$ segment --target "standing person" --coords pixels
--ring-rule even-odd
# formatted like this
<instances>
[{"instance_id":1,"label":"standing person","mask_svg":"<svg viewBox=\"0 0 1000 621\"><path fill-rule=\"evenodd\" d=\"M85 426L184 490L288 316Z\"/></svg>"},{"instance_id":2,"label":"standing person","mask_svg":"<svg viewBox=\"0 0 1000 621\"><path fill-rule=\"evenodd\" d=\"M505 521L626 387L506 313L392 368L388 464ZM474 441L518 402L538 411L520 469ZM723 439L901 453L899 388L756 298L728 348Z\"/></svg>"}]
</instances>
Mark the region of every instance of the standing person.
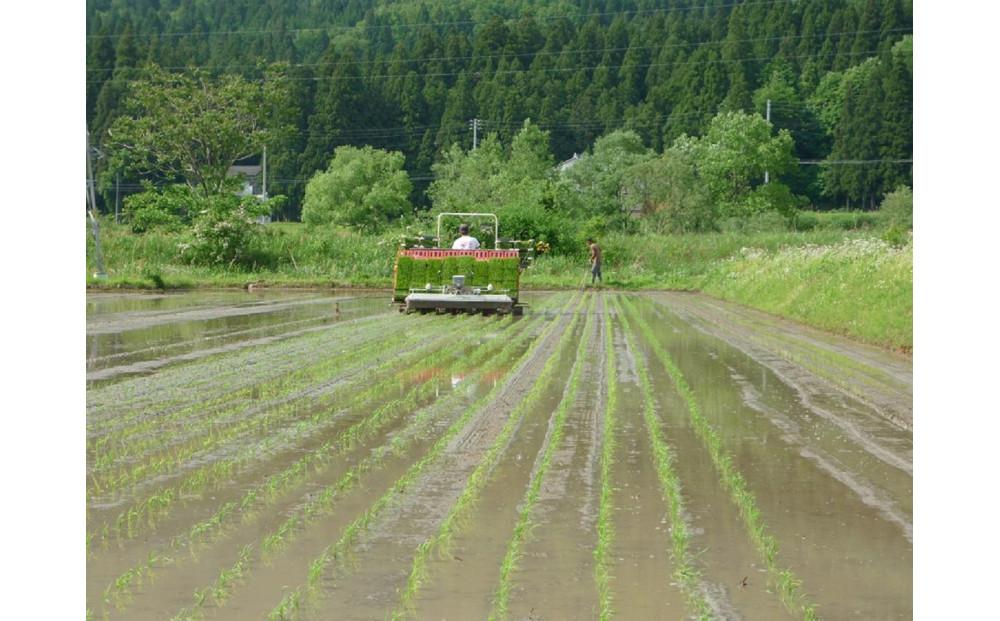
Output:
<instances>
[{"instance_id":1,"label":"standing person","mask_svg":"<svg viewBox=\"0 0 1000 621\"><path fill-rule=\"evenodd\" d=\"M603 282L601 272L602 251L600 247L593 238L588 238L587 241L589 247L592 279L592 286L597 281Z\"/></svg>"},{"instance_id":2,"label":"standing person","mask_svg":"<svg viewBox=\"0 0 1000 621\"><path fill-rule=\"evenodd\" d=\"M451 249L472 250L476 250L480 248L480 243L476 238L469 235L469 225L464 223L459 226L460 237L455 240Z\"/></svg>"}]
</instances>

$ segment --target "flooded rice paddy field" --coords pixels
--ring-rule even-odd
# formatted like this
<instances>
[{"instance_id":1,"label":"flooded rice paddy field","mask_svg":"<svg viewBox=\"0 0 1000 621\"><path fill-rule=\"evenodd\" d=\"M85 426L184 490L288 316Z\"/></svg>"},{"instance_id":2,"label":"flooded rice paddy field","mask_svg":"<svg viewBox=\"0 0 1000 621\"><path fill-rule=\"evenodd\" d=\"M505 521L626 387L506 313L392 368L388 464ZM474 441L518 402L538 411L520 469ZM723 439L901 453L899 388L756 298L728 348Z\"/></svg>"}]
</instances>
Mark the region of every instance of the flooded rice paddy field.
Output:
<instances>
[{"instance_id":1,"label":"flooded rice paddy field","mask_svg":"<svg viewBox=\"0 0 1000 621\"><path fill-rule=\"evenodd\" d=\"M87 299L87 617L97 619L642 619L903 619L912 617L912 372L907 360L696 294L588 292L530 294L523 318L399 314L382 294L295 292L228 292L154 295L94 293Z\"/></svg>"}]
</instances>

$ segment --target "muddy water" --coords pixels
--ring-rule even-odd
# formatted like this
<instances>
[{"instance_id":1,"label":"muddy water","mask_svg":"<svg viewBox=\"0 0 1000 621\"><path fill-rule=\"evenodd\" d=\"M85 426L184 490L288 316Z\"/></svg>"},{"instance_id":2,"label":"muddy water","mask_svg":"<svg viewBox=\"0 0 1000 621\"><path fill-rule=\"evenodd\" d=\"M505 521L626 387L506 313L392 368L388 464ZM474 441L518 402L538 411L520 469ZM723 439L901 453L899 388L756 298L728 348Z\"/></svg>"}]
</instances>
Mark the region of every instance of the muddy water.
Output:
<instances>
[{"instance_id":1,"label":"muddy water","mask_svg":"<svg viewBox=\"0 0 1000 621\"><path fill-rule=\"evenodd\" d=\"M134 294L90 294L87 301L87 322L88 380L105 380L128 374L147 373L174 363L257 344L262 344L334 323L390 310L385 294L370 293L262 292L219 291L206 293Z\"/></svg>"},{"instance_id":2,"label":"muddy water","mask_svg":"<svg viewBox=\"0 0 1000 621\"><path fill-rule=\"evenodd\" d=\"M225 602L208 595L202 612L207 619L260 619L308 578L309 564L422 457L450 424L495 385L503 386L440 457L366 526L348 552L323 574L319 598L304 618L382 618L397 605L418 544L432 536L509 414L534 383L557 342L553 336L524 365L472 381L473 374L442 375L441 368L414 363L394 373L399 382L361 407L347 394L329 407L329 419L271 447L207 491L184 497L168 516L135 540L88 548L87 605L97 619L166 619L193 604L196 590L211 589L247 545L254 551ZM907 364L809 332L700 297L655 294L629 296L681 370L755 499L767 528L779 544L778 566L792 570L822 618L898 619L912 616L912 437L901 422L907 415ZM612 599L617 618L690 618L688 603L673 574L670 519L655 468L635 365L648 365L658 424L675 460L700 588L719 619L792 619L772 590L764 565L690 420L686 404L645 338L633 330L630 348L620 321L606 325L597 313L578 391L531 517L532 528L513 573L510 619L595 618L597 606L594 564L604 409L611 381L619 388L617 443L613 479ZM254 386L281 387L284 376L301 367L367 347L350 379L346 368L317 378L317 384L272 394L297 404L285 427L316 412L316 399L339 382L359 380L380 361L438 341L458 352L502 345L525 324L536 337L546 325L564 329L572 316L565 310L539 309L518 322L499 324L494 319L402 316L386 306L384 294L210 292L193 294L143 295L96 294L88 298L88 433L95 437L117 428L117 416L156 421L182 407L193 408L186 420L208 419L215 405L200 411L196 403L223 395L253 395ZM555 382L520 423L447 553L433 556L412 616L421 619L486 618L520 504L543 447L574 360L559 364ZM309 471L258 509L231 519L204 544L172 548L169 541L354 423L428 381L438 390L389 424ZM360 461L384 449L396 438L410 438L289 538L287 547L263 558L257 553L264 538ZM152 553L171 560L155 560L122 609L102 603L104 589L121 573L142 563ZM185 472L269 437L281 427L244 433L180 466ZM177 429L166 424L144 431L142 437L161 435L166 453ZM129 500L168 482L149 479L122 493ZM87 507L94 524L114 518L113 508ZM223 426L186 429L184 442L223 430ZM420 429L411 425L418 411L443 404ZM393 335L403 335L399 352L378 347ZM605 377L606 355L615 355L618 377ZM604 329L613 329L614 351L605 351ZM268 410L253 405L238 415L251 418ZM568 338L575 344L582 337L582 324ZM547 298L525 296L539 305Z\"/></svg>"},{"instance_id":3,"label":"muddy water","mask_svg":"<svg viewBox=\"0 0 1000 621\"><path fill-rule=\"evenodd\" d=\"M419 595L417 606L424 618L455 619L476 619L488 616L508 538L517 518L518 504L531 475L533 463L542 446L551 417L560 399L574 359L563 359L556 372L556 381L547 387L538 403L524 415L482 495L459 530L446 554L434 558L428 566L429 584ZM362 566L332 586L331 595L313 618L369 619L383 617L394 608L404 587L417 546L435 534L447 511L463 490L465 481L478 461L477 457L473 460L457 458L444 460L443 471L429 475L414 495L414 500L405 502L371 537L360 552L366 558ZM482 455L491 440L491 435L469 446L477 451L470 456ZM514 407L502 407L492 415L502 417L492 426L497 430ZM550 356L550 352L542 352L541 363ZM579 338L580 327L570 338ZM455 478L456 471L464 474Z\"/></svg>"},{"instance_id":4,"label":"muddy water","mask_svg":"<svg viewBox=\"0 0 1000 621\"><path fill-rule=\"evenodd\" d=\"M835 391L823 395L824 399L811 399L796 386L724 342L697 331L673 315L666 306L645 304L643 314L657 329L658 336L688 380L706 417L712 422L755 496L767 526L779 541L780 560L798 576L821 615L828 618L909 618L912 613L912 486L910 454L912 442L908 433L893 427L861 403ZM693 435L685 440L679 436L679 453L697 454L700 450ZM669 387L670 381L661 369L656 383ZM707 484L697 484L693 490L711 489ZM693 460L680 457L681 465L690 465ZM684 411L680 401L671 410ZM727 583L742 580L734 575Z\"/></svg>"}]
</instances>

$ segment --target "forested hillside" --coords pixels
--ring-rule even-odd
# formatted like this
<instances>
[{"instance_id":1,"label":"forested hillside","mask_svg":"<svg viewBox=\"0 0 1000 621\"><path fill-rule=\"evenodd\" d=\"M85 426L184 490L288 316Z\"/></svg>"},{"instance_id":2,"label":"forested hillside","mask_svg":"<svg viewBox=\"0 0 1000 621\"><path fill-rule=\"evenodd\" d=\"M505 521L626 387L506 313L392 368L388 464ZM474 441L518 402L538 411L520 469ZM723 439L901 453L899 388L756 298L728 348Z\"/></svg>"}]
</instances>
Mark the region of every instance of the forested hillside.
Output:
<instances>
[{"instance_id":1,"label":"forested hillside","mask_svg":"<svg viewBox=\"0 0 1000 621\"><path fill-rule=\"evenodd\" d=\"M912 5L908 0L527 0L516 2L482 1L282 0L87 0L87 120L94 144L100 148L114 119L122 114L130 82L148 76L151 62L172 73L199 67L214 75L230 73L263 81L266 67L279 64L292 90L286 106L276 112L295 130L268 149L269 191L288 196L284 217L299 217L306 184L316 171L325 170L338 145L365 145L403 152L415 205L427 205L433 166L454 143L471 147L474 118L478 137L495 131L506 145L527 118L547 133L556 162L591 149L596 139L616 129L633 129L648 147L660 153L682 134L701 136L719 111L768 112L776 129L789 129L800 165L782 179L795 192L817 206L875 207L887 191L912 182ZM113 173L101 159L96 162L104 204L114 200ZM138 189L139 178L124 179L125 191Z\"/></svg>"}]
</instances>

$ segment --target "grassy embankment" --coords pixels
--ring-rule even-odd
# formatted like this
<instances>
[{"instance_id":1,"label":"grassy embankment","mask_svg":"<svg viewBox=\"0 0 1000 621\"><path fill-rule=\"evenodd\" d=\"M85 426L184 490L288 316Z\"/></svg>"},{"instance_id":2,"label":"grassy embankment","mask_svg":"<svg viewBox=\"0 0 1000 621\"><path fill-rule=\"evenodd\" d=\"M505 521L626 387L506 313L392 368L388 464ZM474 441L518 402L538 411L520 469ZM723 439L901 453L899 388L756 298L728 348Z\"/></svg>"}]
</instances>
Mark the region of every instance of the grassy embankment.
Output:
<instances>
[{"instance_id":1,"label":"grassy embankment","mask_svg":"<svg viewBox=\"0 0 1000 621\"><path fill-rule=\"evenodd\" d=\"M604 286L626 289L665 289L696 290L874 344L901 350L912 348L912 243L897 249L879 240L879 224L872 214L807 214L803 221L811 224L808 231L752 231L681 235L608 235L600 240L605 253ZM88 286L149 288L242 287L257 281L272 286L343 287L390 287L398 232L377 237L341 232L310 230L299 224L273 223L261 253L266 263L255 270L219 267L211 268L186 265L176 260L177 237L161 234L133 235L124 227L104 226L102 243L109 279L98 282L91 275L94 269L90 239L88 234ZM522 276L524 288L577 288L590 279L584 247L578 256L543 256Z\"/></svg>"}]
</instances>

